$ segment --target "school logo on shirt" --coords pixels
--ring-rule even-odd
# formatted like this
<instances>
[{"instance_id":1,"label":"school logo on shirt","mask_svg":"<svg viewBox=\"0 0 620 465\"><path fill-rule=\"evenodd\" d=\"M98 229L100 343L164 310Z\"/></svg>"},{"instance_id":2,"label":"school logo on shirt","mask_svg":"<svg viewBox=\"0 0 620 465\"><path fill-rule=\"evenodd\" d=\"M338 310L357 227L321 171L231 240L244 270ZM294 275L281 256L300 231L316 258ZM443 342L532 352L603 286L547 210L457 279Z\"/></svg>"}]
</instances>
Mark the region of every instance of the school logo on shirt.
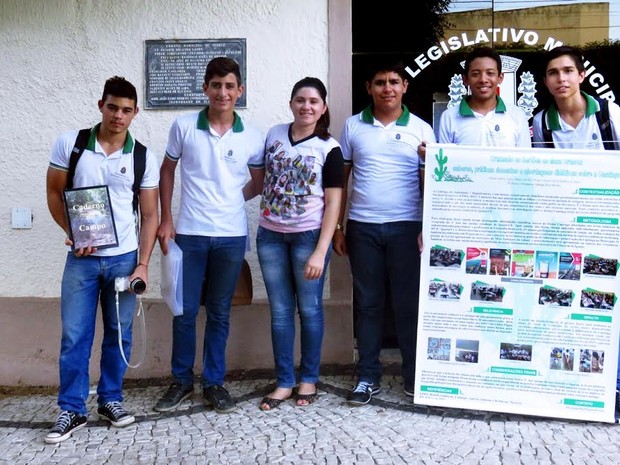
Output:
<instances>
[{"instance_id":1,"label":"school logo on shirt","mask_svg":"<svg viewBox=\"0 0 620 465\"><path fill-rule=\"evenodd\" d=\"M400 140L401 138L400 132L399 134L398 132L395 136L396 140Z\"/></svg>"},{"instance_id":2,"label":"school logo on shirt","mask_svg":"<svg viewBox=\"0 0 620 465\"><path fill-rule=\"evenodd\" d=\"M127 185L133 182L128 173L128 167L122 165L119 170L117 167L117 171L110 172L111 177L116 185Z\"/></svg>"},{"instance_id":3,"label":"school logo on shirt","mask_svg":"<svg viewBox=\"0 0 620 465\"><path fill-rule=\"evenodd\" d=\"M231 165L235 165L237 164L237 160L233 157L234 154L232 149L229 149L225 154L223 158L224 162Z\"/></svg>"},{"instance_id":4,"label":"school logo on shirt","mask_svg":"<svg viewBox=\"0 0 620 465\"><path fill-rule=\"evenodd\" d=\"M596 141L598 139L598 135L596 133L592 133L592 140Z\"/></svg>"},{"instance_id":5,"label":"school logo on shirt","mask_svg":"<svg viewBox=\"0 0 620 465\"><path fill-rule=\"evenodd\" d=\"M500 132L501 128L500 130L500 125L498 124L496 124L494 129L496 132Z\"/></svg>"}]
</instances>

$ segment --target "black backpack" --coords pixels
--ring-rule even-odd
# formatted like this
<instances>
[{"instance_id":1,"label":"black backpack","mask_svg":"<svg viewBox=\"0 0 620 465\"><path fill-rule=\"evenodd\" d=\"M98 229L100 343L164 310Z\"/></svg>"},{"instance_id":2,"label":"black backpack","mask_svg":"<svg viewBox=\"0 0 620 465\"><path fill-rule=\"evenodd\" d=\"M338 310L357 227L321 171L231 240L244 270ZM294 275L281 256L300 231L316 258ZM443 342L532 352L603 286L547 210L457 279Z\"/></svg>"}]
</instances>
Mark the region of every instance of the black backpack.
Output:
<instances>
[{"instance_id":1,"label":"black backpack","mask_svg":"<svg viewBox=\"0 0 620 465\"><path fill-rule=\"evenodd\" d=\"M609 110L609 100L596 98L601 110L595 113L601 136L605 150L615 150L615 144L610 121ZM552 134L547 125L547 108L543 111L541 123L543 136L545 143L545 148L554 148Z\"/></svg>"},{"instance_id":2,"label":"black backpack","mask_svg":"<svg viewBox=\"0 0 620 465\"><path fill-rule=\"evenodd\" d=\"M133 192L133 211L137 214L139 206L139 195L140 187L144 174L146 166L146 147L135 139L135 145L133 153L134 163L134 180L132 188ZM76 139L70 158L66 189L73 189L73 179L78 161L87 145L91 134L91 128L86 128L80 130Z\"/></svg>"}]
</instances>

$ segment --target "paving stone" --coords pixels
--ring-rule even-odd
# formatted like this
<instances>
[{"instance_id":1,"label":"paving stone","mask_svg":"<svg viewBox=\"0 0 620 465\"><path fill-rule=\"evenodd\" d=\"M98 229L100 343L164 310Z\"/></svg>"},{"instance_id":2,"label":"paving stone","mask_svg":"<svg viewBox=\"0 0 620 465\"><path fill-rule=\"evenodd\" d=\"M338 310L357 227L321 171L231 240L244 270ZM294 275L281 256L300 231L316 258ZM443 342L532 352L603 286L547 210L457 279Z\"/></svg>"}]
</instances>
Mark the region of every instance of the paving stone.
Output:
<instances>
[{"instance_id":1,"label":"paving stone","mask_svg":"<svg viewBox=\"0 0 620 465\"><path fill-rule=\"evenodd\" d=\"M237 401L238 409L230 414L218 414L201 402L198 384L195 395L178 410L161 414L151 410L157 399L168 388L165 384L125 390L125 405L135 413L137 422L125 428L115 428L97 418L94 395L88 399L89 424L60 445L46 445L42 440L58 414L55 394L0 398L0 465L52 465L76 463L103 464L272 464L389 464L540 465L568 463L579 465L620 464L620 428L616 425L531 417L455 409L428 408L413 405L402 393L402 380L396 376L386 376L382 382L383 391L366 406L351 407L344 400L353 383L351 376L325 376L320 385L318 402L306 408L297 408L291 400L271 413L258 410L260 399L273 383L272 379L235 380L226 385Z\"/></svg>"}]
</instances>

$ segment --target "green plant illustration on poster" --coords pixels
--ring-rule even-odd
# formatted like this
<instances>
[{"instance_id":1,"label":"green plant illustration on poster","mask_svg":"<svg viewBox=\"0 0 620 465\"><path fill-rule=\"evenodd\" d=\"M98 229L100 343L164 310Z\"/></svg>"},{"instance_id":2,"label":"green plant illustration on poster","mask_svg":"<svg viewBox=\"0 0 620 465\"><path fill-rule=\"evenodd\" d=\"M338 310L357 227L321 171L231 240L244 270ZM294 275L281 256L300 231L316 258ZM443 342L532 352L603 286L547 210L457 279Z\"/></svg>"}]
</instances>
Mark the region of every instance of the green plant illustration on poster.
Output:
<instances>
[{"instance_id":1,"label":"green plant illustration on poster","mask_svg":"<svg viewBox=\"0 0 620 465\"><path fill-rule=\"evenodd\" d=\"M465 175L454 175L449 172L447 164L448 164L448 156L443 154L443 149L439 149L439 153L435 154L435 159L437 162L437 166L434 170L434 177L435 181L440 182L474 182L469 176Z\"/></svg>"}]
</instances>

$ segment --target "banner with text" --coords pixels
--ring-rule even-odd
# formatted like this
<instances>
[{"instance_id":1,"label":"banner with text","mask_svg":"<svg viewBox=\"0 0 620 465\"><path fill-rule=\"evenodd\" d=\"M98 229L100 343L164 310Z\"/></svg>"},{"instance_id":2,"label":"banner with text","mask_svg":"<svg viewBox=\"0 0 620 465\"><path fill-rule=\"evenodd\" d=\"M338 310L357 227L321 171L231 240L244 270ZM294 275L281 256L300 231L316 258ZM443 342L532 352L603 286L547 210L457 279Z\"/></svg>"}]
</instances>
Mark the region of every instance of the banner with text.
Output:
<instances>
[{"instance_id":1,"label":"banner with text","mask_svg":"<svg viewBox=\"0 0 620 465\"><path fill-rule=\"evenodd\" d=\"M415 404L608 422L614 422L615 395L620 324L618 320L620 233L620 152L478 147L432 144L427 145L419 324L417 350Z\"/></svg>"}]
</instances>

